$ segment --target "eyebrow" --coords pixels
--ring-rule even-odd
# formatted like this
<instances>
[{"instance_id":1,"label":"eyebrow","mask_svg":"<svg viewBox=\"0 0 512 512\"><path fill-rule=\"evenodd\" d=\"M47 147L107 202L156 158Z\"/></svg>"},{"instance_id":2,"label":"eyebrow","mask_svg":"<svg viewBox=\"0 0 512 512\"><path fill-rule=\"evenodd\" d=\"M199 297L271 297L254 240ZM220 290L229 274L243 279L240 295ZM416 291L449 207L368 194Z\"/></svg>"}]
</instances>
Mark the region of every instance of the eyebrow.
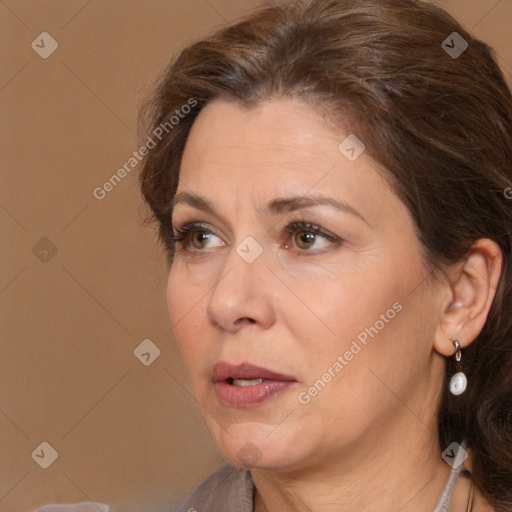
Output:
<instances>
[{"instance_id":1,"label":"eyebrow","mask_svg":"<svg viewBox=\"0 0 512 512\"><path fill-rule=\"evenodd\" d=\"M302 209L325 205L331 206L340 211L357 217L362 220L368 225L368 222L361 213L347 203L321 194L309 194L306 196L294 196L283 198L277 198L271 201L260 209L260 213L264 215L275 215L287 213ZM185 204L215 216L220 219L222 217L210 201L202 197L192 193L186 192L182 192L175 195L171 203L171 213L177 204Z\"/></svg>"}]
</instances>

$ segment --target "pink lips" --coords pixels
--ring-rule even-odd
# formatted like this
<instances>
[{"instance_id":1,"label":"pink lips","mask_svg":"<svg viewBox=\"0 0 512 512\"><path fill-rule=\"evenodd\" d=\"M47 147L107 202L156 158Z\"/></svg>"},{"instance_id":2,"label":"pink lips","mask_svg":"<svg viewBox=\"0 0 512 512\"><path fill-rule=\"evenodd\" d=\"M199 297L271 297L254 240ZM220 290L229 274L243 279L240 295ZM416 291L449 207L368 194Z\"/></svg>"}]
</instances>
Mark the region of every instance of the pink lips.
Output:
<instances>
[{"instance_id":1,"label":"pink lips","mask_svg":"<svg viewBox=\"0 0 512 512\"><path fill-rule=\"evenodd\" d=\"M297 382L294 377L277 373L270 370L245 363L238 365L234 365L224 362L219 362L212 367L212 378L217 396L224 405L231 407L250 407L259 404L268 399L273 397L289 388ZM264 379L261 383L245 386L241 386L233 384L233 380L254 380L256 379Z\"/></svg>"}]
</instances>

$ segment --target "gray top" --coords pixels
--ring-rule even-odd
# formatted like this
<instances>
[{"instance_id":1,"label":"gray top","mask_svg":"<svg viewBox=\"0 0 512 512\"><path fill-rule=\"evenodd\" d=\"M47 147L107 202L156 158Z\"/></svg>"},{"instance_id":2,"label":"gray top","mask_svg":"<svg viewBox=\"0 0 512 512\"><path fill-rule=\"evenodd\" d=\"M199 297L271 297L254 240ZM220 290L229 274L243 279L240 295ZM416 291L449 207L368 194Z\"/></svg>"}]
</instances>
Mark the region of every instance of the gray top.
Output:
<instances>
[{"instance_id":1,"label":"gray top","mask_svg":"<svg viewBox=\"0 0 512 512\"><path fill-rule=\"evenodd\" d=\"M250 472L238 469L230 464L226 463L197 486L181 505L176 512L253 512L253 499L255 488ZM458 465L457 467L453 467L451 471L439 500L433 512L447 512L462 466Z\"/></svg>"}]
</instances>

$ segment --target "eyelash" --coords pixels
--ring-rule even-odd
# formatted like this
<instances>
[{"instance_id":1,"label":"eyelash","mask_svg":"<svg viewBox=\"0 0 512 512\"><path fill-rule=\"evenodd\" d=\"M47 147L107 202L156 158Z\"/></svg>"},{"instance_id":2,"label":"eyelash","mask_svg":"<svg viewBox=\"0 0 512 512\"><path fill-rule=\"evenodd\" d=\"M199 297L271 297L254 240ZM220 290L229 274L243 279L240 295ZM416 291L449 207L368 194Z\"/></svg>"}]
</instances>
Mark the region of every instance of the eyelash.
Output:
<instances>
[{"instance_id":1,"label":"eyelash","mask_svg":"<svg viewBox=\"0 0 512 512\"><path fill-rule=\"evenodd\" d=\"M191 236L194 232L212 233L207 225L196 222L191 222L179 227L175 228L173 238L174 244L178 244L183 250L191 252L201 252L201 249L190 249L189 244ZM312 233L320 236L333 243L340 243L341 239L323 230L320 226L302 220L290 222L284 229L284 232L289 236L301 231ZM301 252L315 252L307 249L296 249Z\"/></svg>"}]
</instances>

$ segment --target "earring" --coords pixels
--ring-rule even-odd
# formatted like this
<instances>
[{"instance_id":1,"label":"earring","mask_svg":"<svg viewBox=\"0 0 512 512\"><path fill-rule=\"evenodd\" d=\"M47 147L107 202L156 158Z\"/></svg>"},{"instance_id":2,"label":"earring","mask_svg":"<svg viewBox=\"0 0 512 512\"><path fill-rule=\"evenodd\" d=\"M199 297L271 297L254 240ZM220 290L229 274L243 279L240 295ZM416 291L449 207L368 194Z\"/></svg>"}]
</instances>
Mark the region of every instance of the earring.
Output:
<instances>
[{"instance_id":1,"label":"earring","mask_svg":"<svg viewBox=\"0 0 512 512\"><path fill-rule=\"evenodd\" d=\"M461 394L466 390L467 386L467 378L465 374L461 371L461 350L459 342L455 340L451 340L455 347L455 357L457 369L458 371L451 377L449 387L451 393L457 396Z\"/></svg>"}]
</instances>

